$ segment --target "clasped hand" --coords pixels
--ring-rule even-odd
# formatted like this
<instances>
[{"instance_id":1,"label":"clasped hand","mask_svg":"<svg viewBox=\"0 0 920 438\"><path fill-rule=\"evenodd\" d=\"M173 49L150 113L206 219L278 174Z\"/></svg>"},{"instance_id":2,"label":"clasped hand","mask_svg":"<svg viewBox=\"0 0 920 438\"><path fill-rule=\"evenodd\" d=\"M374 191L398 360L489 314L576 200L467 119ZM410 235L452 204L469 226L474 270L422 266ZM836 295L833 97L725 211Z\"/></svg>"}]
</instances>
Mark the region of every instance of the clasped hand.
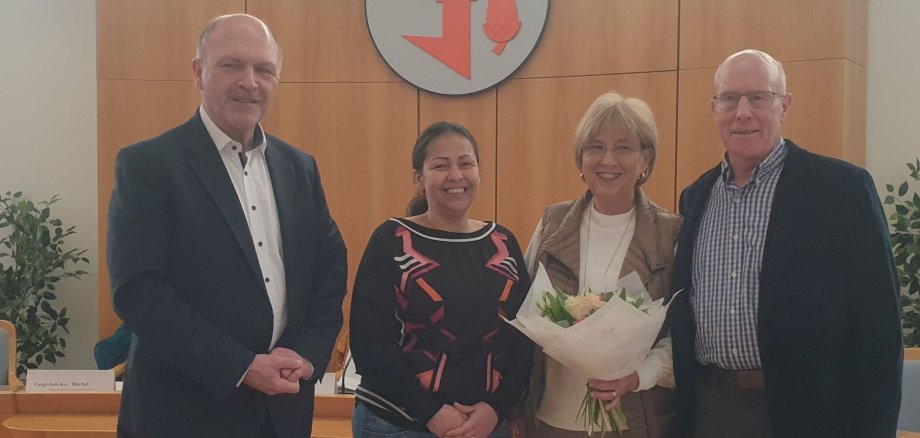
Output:
<instances>
[{"instance_id":1,"label":"clasped hand","mask_svg":"<svg viewBox=\"0 0 920 438\"><path fill-rule=\"evenodd\" d=\"M311 377L314 371L312 364L297 353L287 348L277 347L268 354L257 354L245 376L242 383L268 395L274 395L282 393L297 394L300 389L299 379Z\"/></svg>"},{"instance_id":2,"label":"clasped hand","mask_svg":"<svg viewBox=\"0 0 920 438\"><path fill-rule=\"evenodd\" d=\"M457 403L451 405L444 405L427 424L430 431L440 438L487 438L496 426L498 421L497 414L491 406L483 401L470 406Z\"/></svg>"},{"instance_id":3,"label":"clasped hand","mask_svg":"<svg viewBox=\"0 0 920 438\"><path fill-rule=\"evenodd\" d=\"M590 395L595 399L607 401L605 404L606 411L612 409L619 405L622 396L637 389L639 385L638 373L634 372L629 375L620 379L612 380L588 379L588 385L592 391Z\"/></svg>"}]
</instances>

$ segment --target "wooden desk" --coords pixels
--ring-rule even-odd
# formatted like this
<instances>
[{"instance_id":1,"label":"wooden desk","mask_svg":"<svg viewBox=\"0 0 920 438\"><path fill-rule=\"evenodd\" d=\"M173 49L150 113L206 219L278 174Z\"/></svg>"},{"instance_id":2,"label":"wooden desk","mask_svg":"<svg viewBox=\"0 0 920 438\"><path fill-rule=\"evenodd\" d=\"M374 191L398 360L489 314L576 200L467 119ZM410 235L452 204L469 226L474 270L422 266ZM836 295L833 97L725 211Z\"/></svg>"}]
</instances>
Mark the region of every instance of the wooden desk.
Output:
<instances>
[{"instance_id":1,"label":"wooden desk","mask_svg":"<svg viewBox=\"0 0 920 438\"><path fill-rule=\"evenodd\" d=\"M39 393L17 392L4 399L4 394L0 391L0 421L4 427L0 431L0 438L111 438L116 436L116 426L121 394L117 392L75 393ZM351 438L351 419L354 403L354 397L350 395L316 395L312 438ZM5 400L12 404L8 418L2 418Z\"/></svg>"},{"instance_id":2,"label":"wooden desk","mask_svg":"<svg viewBox=\"0 0 920 438\"><path fill-rule=\"evenodd\" d=\"M920 432L904 431L898 431L897 435L897 438L920 438Z\"/></svg>"},{"instance_id":3,"label":"wooden desk","mask_svg":"<svg viewBox=\"0 0 920 438\"><path fill-rule=\"evenodd\" d=\"M15 396L13 392L7 389L0 389L0 424L2 424L6 419L11 417L16 414L16 405ZM4 427L0 426L0 438L11 438L12 434Z\"/></svg>"},{"instance_id":4,"label":"wooden desk","mask_svg":"<svg viewBox=\"0 0 920 438\"><path fill-rule=\"evenodd\" d=\"M84 392L32 393L24 391L15 392L18 414L31 415L54 414L112 414L116 415L119 411L121 392Z\"/></svg>"},{"instance_id":5,"label":"wooden desk","mask_svg":"<svg viewBox=\"0 0 920 438\"><path fill-rule=\"evenodd\" d=\"M3 426L9 429L12 437L17 438L110 438L116 436L117 414L17 414L3 422Z\"/></svg>"},{"instance_id":6,"label":"wooden desk","mask_svg":"<svg viewBox=\"0 0 920 438\"><path fill-rule=\"evenodd\" d=\"M315 396L313 425L311 437L316 438L351 438L351 419L354 407L355 400L353 395L326 395L324 394Z\"/></svg>"},{"instance_id":7,"label":"wooden desk","mask_svg":"<svg viewBox=\"0 0 920 438\"><path fill-rule=\"evenodd\" d=\"M35 393L20 391L15 393L17 413L1 422L12 438L112 438L116 436L116 428L121 394L116 392Z\"/></svg>"}]
</instances>

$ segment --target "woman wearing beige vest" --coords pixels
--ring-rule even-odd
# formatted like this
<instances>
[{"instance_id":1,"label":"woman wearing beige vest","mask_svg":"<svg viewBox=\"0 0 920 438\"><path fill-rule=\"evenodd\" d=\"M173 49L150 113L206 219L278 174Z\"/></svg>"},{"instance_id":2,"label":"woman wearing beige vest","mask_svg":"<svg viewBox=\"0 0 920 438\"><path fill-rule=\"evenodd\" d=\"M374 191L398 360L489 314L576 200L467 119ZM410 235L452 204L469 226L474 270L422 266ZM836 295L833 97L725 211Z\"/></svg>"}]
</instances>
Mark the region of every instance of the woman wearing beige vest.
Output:
<instances>
[{"instance_id":1,"label":"woman wearing beige vest","mask_svg":"<svg viewBox=\"0 0 920 438\"><path fill-rule=\"evenodd\" d=\"M653 299L669 298L673 253L680 225L680 217L660 208L644 196L641 187L650 177L656 159L657 131L651 110L643 101L609 92L597 98L587 110L576 130L574 152L575 162L588 189L580 198L548 206L544 211L525 256L529 272L535 272L537 262L543 264L553 285L570 294L590 287L594 291L613 290L619 278L633 271L637 272ZM624 378L612 381L590 380L576 374L541 352L536 353L526 410L528 418L526 430L526 438L541 437L563 438L588 436L583 418L578 412L587 384L593 389L592 397L608 401L607 409L620 405L628 418L629 430L608 435L626 438L672 437L675 406L671 346L666 323L657 342L637 369Z\"/></svg>"}]
</instances>

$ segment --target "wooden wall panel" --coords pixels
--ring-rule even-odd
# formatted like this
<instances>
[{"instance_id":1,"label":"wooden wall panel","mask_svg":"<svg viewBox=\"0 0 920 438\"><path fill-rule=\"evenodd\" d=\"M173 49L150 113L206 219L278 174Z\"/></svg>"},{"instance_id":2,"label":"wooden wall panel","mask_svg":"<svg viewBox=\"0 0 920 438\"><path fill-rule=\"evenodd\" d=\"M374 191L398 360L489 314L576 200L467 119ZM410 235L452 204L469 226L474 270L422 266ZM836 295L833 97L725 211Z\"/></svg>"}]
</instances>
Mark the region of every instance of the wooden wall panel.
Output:
<instances>
[{"instance_id":1,"label":"wooden wall panel","mask_svg":"<svg viewBox=\"0 0 920 438\"><path fill-rule=\"evenodd\" d=\"M847 49L847 54L846 58L859 65L864 67L868 66L868 0L843 0L841 4L835 6L843 9L845 16L844 44Z\"/></svg>"},{"instance_id":2,"label":"wooden wall panel","mask_svg":"<svg viewBox=\"0 0 920 438\"><path fill-rule=\"evenodd\" d=\"M98 147L97 160L98 176L97 180L99 210L98 221L99 255L99 332L100 338L112 335L120 322L112 309L106 260L105 243L107 228L107 208L114 181L114 167L116 153L121 147L156 135L185 121L192 116L200 101L200 94L192 81L140 81L100 80L97 85L98 103Z\"/></svg>"},{"instance_id":3,"label":"wooden wall panel","mask_svg":"<svg viewBox=\"0 0 920 438\"><path fill-rule=\"evenodd\" d=\"M496 135L496 123L497 89L492 89L475 95L462 97L450 97L419 91L419 133L430 124L437 121L446 121L457 122L468 128L476 139L479 148L480 162L479 168L481 181L477 196L469 217L486 220L494 220L496 215L496 198L495 193L497 168ZM407 151L405 162L410 163ZM410 150L412 145L408 144L406 150Z\"/></svg>"},{"instance_id":4,"label":"wooden wall panel","mask_svg":"<svg viewBox=\"0 0 920 438\"><path fill-rule=\"evenodd\" d=\"M783 128L783 136L813 152L840 158L862 165L864 160L865 140L865 69L843 58L815 61L792 62L783 64L787 75L787 91L793 94L793 102ZM677 174L678 193L701 174L719 162L723 152L709 104L713 89L712 81L715 68L680 71L677 161L680 165ZM855 126L848 126L848 122L854 122Z\"/></svg>"},{"instance_id":5,"label":"wooden wall panel","mask_svg":"<svg viewBox=\"0 0 920 438\"><path fill-rule=\"evenodd\" d=\"M674 203L674 165L676 86L676 73L662 72L573 78L558 78L514 80L508 82L499 89L498 134L498 162L501 170L498 175L497 208L498 220L510 229L523 243L528 241L546 205L579 196L587 188L579 178L579 171L574 163L573 141L576 125L591 102L602 93L615 90L626 96L639 97L646 101L655 113L659 132L659 147L656 165L652 178L645 186L646 193L656 202L671 210Z\"/></svg>"},{"instance_id":6,"label":"wooden wall panel","mask_svg":"<svg viewBox=\"0 0 920 438\"><path fill-rule=\"evenodd\" d=\"M210 19L223 14L244 12L246 0L96 0L97 27L97 79L131 79L186 80L192 77L191 62L195 55L198 36L201 30Z\"/></svg>"},{"instance_id":7,"label":"wooden wall panel","mask_svg":"<svg viewBox=\"0 0 920 438\"><path fill-rule=\"evenodd\" d=\"M349 250L350 271L354 271L369 237L375 227L389 217L401 215L413 192L409 157L417 132L416 93L414 88L403 83L347 84L309 84L287 83L281 85L275 105L264 122L265 130L315 156L318 162L330 210L340 227Z\"/></svg>"},{"instance_id":8,"label":"wooden wall panel","mask_svg":"<svg viewBox=\"0 0 920 438\"><path fill-rule=\"evenodd\" d=\"M522 78L592 75L634 72L674 70L677 64L678 0L555 0L550 3L549 15L540 41L529 59L514 77Z\"/></svg>"},{"instance_id":9,"label":"wooden wall panel","mask_svg":"<svg viewBox=\"0 0 920 438\"><path fill-rule=\"evenodd\" d=\"M402 81L386 64L378 54L367 28L363 0L247 0L247 12L263 19L273 31L284 52L282 82L398 82Z\"/></svg>"},{"instance_id":10,"label":"wooden wall panel","mask_svg":"<svg viewBox=\"0 0 920 438\"><path fill-rule=\"evenodd\" d=\"M835 58L848 58L865 67L867 60L867 0L811 1L789 0L682 0L680 7L680 69L718 66L729 54L748 48L756 48L767 52L783 62Z\"/></svg>"},{"instance_id":11,"label":"wooden wall panel","mask_svg":"<svg viewBox=\"0 0 920 438\"><path fill-rule=\"evenodd\" d=\"M406 204L414 192L408 158L417 133L417 94L415 89L403 82L354 84L334 83L325 84L293 83L281 84L274 106L263 123L266 130L316 157L320 170L329 208L340 229L348 249L349 293L344 302L345 320L329 369L336 370L342 366L347 348L348 318L351 285L366 244L373 230L388 217L402 215Z\"/></svg>"},{"instance_id":12,"label":"wooden wall panel","mask_svg":"<svg viewBox=\"0 0 920 438\"><path fill-rule=\"evenodd\" d=\"M867 134L867 71L865 67L848 60L842 60L844 70L843 87L843 108L844 112L842 121L843 127L843 148L841 156L845 160L864 167L866 162Z\"/></svg>"},{"instance_id":13,"label":"wooden wall panel","mask_svg":"<svg viewBox=\"0 0 920 438\"><path fill-rule=\"evenodd\" d=\"M676 192L678 199L681 191L702 173L717 163L721 156L723 150L714 125L714 120L710 108L710 98L713 94L713 76L715 68L695 70L681 70L678 75L677 149Z\"/></svg>"}]
</instances>

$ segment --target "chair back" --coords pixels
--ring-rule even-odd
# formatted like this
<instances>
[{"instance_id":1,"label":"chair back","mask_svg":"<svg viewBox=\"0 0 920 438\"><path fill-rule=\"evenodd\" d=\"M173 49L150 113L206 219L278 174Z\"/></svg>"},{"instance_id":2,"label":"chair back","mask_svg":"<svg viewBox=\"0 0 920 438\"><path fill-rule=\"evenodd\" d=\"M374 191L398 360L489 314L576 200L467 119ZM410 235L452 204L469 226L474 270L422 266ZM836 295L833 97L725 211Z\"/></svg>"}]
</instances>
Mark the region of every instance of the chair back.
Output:
<instances>
[{"instance_id":1,"label":"chair back","mask_svg":"<svg viewBox=\"0 0 920 438\"><path fill-rule=\"evenodd\" d=\"M14 325L10 322L6 320L0 320L0 386L8 386L15 390L22 388L22 383L18 380L16 372L17 363L16 350L16 330Z\"/></svg>"},{"instance_id":2,"label":"chair back","mask_svg":"<svg viewBox=\"0 0 920 438\"><path fill-rule=\"evenodd\" d=\"M902 382L902 398L897 429L905 431L920 432L920 348L906 348Z\"/></svg>"}]
</instances>

